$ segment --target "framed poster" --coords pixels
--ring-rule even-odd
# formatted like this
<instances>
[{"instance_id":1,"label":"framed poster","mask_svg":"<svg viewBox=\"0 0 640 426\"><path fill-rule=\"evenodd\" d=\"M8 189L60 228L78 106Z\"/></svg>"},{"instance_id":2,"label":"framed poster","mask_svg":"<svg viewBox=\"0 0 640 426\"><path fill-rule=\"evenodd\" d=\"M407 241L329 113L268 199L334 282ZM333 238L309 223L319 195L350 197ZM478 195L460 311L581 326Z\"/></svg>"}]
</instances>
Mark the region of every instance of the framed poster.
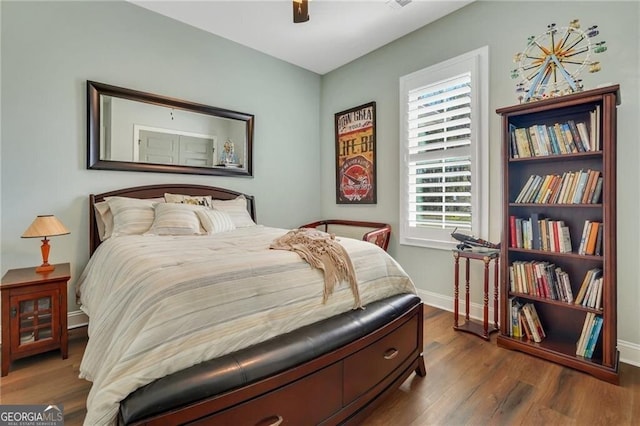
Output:
<instances>
[{"instance_id":1,"label":"framed poster","mask_svg":"<svg viewBox=\"0 0 640 426\"><path fill-rule=\"evenodd\" d=\"M335 114L336 174L336 204L373 204L377 203L376 192L376 159L375 150L376 146L375 115L375 101Z\"/></svg>"}]
</instances>

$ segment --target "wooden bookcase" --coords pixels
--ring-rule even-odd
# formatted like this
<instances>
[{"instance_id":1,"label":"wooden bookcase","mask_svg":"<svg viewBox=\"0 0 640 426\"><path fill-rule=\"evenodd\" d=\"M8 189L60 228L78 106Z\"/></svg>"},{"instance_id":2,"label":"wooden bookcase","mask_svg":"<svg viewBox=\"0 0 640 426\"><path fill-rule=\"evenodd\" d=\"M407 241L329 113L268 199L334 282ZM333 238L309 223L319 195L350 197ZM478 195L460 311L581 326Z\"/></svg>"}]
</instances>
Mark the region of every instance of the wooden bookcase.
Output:
<instances>
[{"instance_id":1,"label":"wooden bookcase","mask_svg":"<svg viewBox=\"0 0 640 426\"><path fill-rule=\"evenodd\" d=\"M616 281L616 109L620 99L618 84L606 87L509 107L501 108L496 111L502 117L503 210L501 252L500 332L497 341L500 347L520 351L585 372L605 381L618 383L618 373ZM515 262L548 262L564 270L569 275L573 296L577 295L587 271L594 268L601 269L603 278L601 308L597 309L527 293L514 291L511 286L510 267ZM582 170L598 170L602 179L602 194L596 202L570 204L566 203L514 202L531 175L561 175ZM552 126L570 121L585 124L591 137L598 138L591 151L514 158L512 136L515 128L530 128L535 125ZM533 213L554 220L562 220L569 230L572 250L568 252L545 251L540 249L511 247L511 216L529 218ZM547 336L539 343L510 335L511 299L515 297L522 303L533 303ZM576 355L576 349L588 311L603 318L601 331L591 358ZM600 255L578 254L585 221L597 221L602 223L602 241Z\"/></svg>"}]
</instances>

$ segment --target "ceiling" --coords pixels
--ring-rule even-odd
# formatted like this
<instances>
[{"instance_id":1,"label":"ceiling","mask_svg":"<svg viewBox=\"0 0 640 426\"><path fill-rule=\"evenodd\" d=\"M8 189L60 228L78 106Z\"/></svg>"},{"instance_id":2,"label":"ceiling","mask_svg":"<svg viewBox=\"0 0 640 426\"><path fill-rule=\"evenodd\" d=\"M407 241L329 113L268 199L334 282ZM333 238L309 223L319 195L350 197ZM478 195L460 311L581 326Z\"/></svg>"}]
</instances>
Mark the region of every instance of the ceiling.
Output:
<instances>
[{"instance_id":1,"label":"ceiling","mask_svg":"<svg viewBox=\"0 0 640 426\"><path fill-rule=\"evenodd\" d=\"M245 0L225 1L160 0L150 1L128 0L134 4L257 50L322 75L343 65L452 12L472 2L474 0L413 0L402 8L393 0L313 0L309 2L309 22L294 24L292 18L292 0L274 0L252 1Z\"/></svg>"}]
</instances>

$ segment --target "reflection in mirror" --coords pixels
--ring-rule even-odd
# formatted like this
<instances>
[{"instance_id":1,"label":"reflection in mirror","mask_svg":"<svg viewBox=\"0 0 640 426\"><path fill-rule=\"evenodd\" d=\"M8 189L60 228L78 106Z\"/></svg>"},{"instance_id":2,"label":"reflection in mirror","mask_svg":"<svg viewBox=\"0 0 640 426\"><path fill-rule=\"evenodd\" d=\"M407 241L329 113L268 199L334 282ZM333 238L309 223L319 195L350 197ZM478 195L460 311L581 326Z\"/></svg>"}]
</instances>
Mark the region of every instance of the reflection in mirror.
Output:
<instances>
[{"instance_id":1,"label":"reflection in mirror","mask_svg":"<svg viewBox=\"0 0 640 426\"><path fill-rule=\"evenodd\" d=\"M99 169L152 171L202 174L251 176L253 123L252 115L221 109L88 81L87 85L88 105L88 168Z\"/></svg>"}]
</instances>

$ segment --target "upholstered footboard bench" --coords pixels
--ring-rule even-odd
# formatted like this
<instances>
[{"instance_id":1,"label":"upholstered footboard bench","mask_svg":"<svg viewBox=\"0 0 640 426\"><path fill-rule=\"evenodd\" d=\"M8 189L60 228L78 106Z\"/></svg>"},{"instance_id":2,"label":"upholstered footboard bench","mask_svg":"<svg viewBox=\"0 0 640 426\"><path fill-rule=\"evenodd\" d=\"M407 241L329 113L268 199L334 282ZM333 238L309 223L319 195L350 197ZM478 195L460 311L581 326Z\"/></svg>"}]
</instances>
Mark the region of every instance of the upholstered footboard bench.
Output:
<instances>
[{"instance_id":1,"label":"upholstered footboard bench","mask_svg":"<svg viewBox=\"0 0 640 426\"><path fill-rule=\"evenodd\" d=\"M420 377L426 374L423 358L423 310L421 300L413 294L401 294L368 304L365 309L353 310L301 328L251 347L205 362L155 381L130 394L120 405L119 424L182 424L186 423L242 425L293 424L291 425L357 423L369 413L380 398L398 386L415 371Z\"/></svg>"}]
</instances>

